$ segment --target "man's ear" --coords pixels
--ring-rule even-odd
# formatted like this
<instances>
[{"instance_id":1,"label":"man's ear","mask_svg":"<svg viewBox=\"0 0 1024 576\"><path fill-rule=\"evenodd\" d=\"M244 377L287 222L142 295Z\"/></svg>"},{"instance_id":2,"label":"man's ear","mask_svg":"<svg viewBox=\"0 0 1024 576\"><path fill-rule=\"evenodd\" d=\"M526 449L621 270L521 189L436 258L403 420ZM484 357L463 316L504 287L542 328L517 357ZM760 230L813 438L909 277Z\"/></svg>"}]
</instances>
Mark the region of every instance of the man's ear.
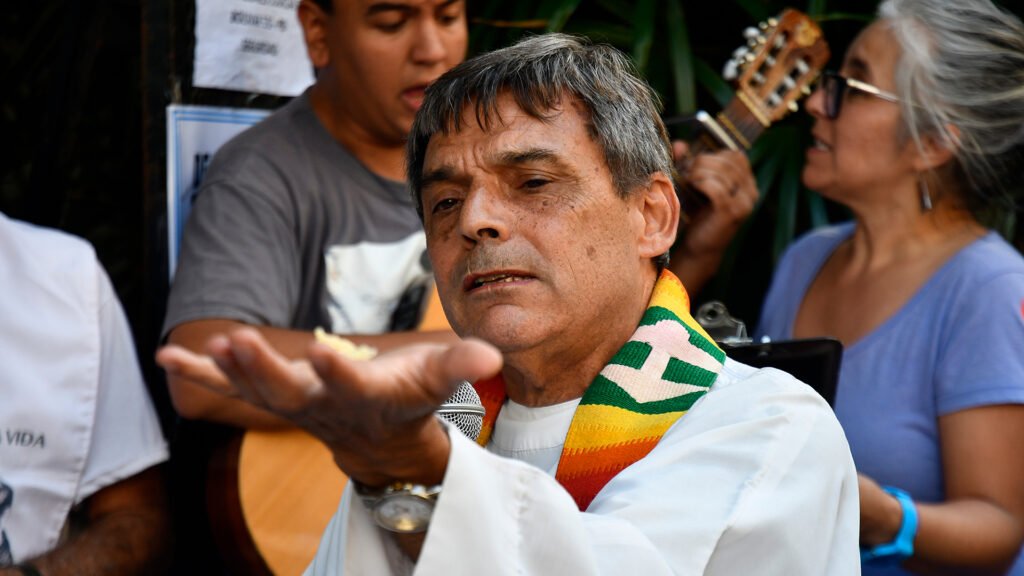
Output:
<instances>
[{"instance_id":1,"label":"man's ear","mask_svg":"<svg viewBox=\"0 0 1024 576\"><path fill-rule=\"evenodd\" d=\"M643 218L643 229L639 231L638 248L640 255L645 258L655 258L667 252L675 242L680 216L680 204L672 180L665 174L656 171L647 185L638 190L638 207Z\"/></svg>"},{"instance_id":2,"label":"man's ear","mask_svg":"<svg viewBox=\"0 0 1024 576\"><path fill-rule=\"evenodd\" d=\"M328 31L328 16L321 7L311 0L301 0L297 9L298 19L302 27L308 55L314 68L319 69L326 67L330 61L330 55L327 43Z\"/></svg>"},{"instance_id":3,"label":"man's ear","mask_svg":"<svg viewBox=\"0 0 1024 576\"><path fill-rule=\"evenodd\" d=\"M953 160L957 149L960 144L960 130L955 126L948 123L942 133L931 133L921 136L921 145L914 163L915 170L921 172L938 169Z\"/></svg>"}]
</instances>

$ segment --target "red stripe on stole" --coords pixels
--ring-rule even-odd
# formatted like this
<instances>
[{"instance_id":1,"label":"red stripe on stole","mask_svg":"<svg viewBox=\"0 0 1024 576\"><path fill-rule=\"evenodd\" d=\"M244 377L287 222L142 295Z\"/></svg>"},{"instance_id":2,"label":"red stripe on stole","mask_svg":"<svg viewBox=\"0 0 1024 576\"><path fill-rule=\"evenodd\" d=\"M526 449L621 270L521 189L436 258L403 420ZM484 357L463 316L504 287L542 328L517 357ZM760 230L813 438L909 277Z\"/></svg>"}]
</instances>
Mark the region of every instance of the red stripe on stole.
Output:
<instances>
[{"instance_id":1,"label":"red stripe on stole","mask_svg":"<svg viewBox=\"0 0 1024 576\"><path fill-rule=\"evenodd\" d=\"M587 450L578 450L571 453L564 453L559 463L556 478L573 497L579 509L584 512L602 488L618 473L650 452L660 439L656 437L620 445Z\"/></svg>"},{"instance_id":2,"label":"red stripe on stole","mask_svg":"<svg viewBox=\"0 0 1024 576\"><path fill-rule=\"evenodd\" d=\"M485 411L481 433L477 439L478 444L485 446L489 440L498 414L506 397L505 384L500 372L493 377L475 382L473 386L479 396Z\"/></svg>"},{"instance_id":3,"label":"red stripe on stole","mask_svg":"<svg viewBox=\"0 0 1024 576\"><path fill-rule=\"evenodd\" d=\"M649 453L660 440L660 437L650 437L638 441L564 453L558 465L557 473L558 479L570 479L607 470L612 470L616 473L625 467L637 461Z\"/></svg>"}]
</instances>

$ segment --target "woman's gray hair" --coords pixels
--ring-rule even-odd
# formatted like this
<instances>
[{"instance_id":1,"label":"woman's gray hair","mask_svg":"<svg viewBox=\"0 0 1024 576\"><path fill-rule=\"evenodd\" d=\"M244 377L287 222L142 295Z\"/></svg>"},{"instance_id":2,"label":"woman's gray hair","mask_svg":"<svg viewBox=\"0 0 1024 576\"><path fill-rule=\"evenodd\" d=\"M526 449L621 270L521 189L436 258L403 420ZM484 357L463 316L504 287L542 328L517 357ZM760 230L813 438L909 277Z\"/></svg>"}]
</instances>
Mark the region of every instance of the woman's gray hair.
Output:
<instances>
[{"instance_id":1,"label":"woman's gray hair","mask_svg":"<svg viewBox=\"0 0 1024 576\"><path fill-rule=\"evenodd\" d=\"M526 38L513 45L468 60L446 73L427 89L422 107L417 115L408 141L407 172L416 207L422 216L421 192L424 157L430 138L437 133L447 134L461 129L464 112L472 105L478 125L486 131L495 121L502 122L498 112L498 98L508 93L525 114L543 121L572 99L579 104L587 116L589 133L602 150L619 194L625 196L649 180L653 173L662 172L673 178L674 170L668 134L660 118L660 101L650 87L636 75L628 59L612 46L591 44L588 40L563 34L547 34Z\"/></svg>"},{"instance_id":2,"label":"woman's gray hair","mask_svg":"<svg viewBox=\"0 0 1024 576\"><path fill-rule=\"evenodd\" d=\"M1024 143L1024 27L1019 19L994 5L990 0L885 0L879 7L878 15L888 23L903 51L895 71L897 92L902 100L907 132L920 147L924 135L935 135L954 146L957 160L955 167L966 206L976 213L989 207L1010 184L1018 178Z\"/></svg>"}]
</instances>

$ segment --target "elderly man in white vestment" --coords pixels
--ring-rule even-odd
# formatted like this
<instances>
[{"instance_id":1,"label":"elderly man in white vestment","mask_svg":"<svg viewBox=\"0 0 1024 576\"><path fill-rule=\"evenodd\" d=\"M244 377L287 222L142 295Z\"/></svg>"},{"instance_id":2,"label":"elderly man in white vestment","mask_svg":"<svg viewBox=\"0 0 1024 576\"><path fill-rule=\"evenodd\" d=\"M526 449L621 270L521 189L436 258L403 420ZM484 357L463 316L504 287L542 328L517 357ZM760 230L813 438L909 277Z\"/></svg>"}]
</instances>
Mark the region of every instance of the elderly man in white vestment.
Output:
<instances>
[{"instance_id":1,"label":"elderly man in white vestment","mask_svg":"<svg viewBox=\"0 0 1024 576\"><path fill-rule=\"evenodd\" d=\"M465 340L455 345L420 345L361 361L349 360L321 343L310 347L306 360L288 362L251 329L211 339L206 349L214 361L168 346L157 357L166 369L283 414L324 440L351 481L307 574L599 574L836 575L859 574L857 481L847 442L829 407L810 388L779 370L757 370L728 359L690 316L687 292L663 264L680 224L670 148L653 93L616 50L563 35L545 35L465 62L431 85L408 142L408 177L422 216L441 300L452 326ZM488 412L477 443L445 425L432 414L463 379L473 382Z\"/></svg>"}]
</instances>

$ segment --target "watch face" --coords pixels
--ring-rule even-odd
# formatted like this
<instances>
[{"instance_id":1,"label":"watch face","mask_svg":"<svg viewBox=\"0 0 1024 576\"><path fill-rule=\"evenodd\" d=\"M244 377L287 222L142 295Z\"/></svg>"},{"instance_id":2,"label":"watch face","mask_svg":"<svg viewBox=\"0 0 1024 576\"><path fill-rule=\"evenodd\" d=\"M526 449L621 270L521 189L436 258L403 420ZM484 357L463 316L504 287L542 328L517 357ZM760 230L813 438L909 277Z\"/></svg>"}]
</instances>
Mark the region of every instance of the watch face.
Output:
<instances>
[{"instance_id":1,"label":"watch face","mask_svg":"<svg viewBox=\"0 0 1024 576\"><path fill-rule=\"evenodd\" d=\"M383 496L376 506L374 513L377 522L397 532L416 532L424 530L428 524L434 507L434 502L421 496L405 493L396 493Z\"/></svg>"}]
</instances>

